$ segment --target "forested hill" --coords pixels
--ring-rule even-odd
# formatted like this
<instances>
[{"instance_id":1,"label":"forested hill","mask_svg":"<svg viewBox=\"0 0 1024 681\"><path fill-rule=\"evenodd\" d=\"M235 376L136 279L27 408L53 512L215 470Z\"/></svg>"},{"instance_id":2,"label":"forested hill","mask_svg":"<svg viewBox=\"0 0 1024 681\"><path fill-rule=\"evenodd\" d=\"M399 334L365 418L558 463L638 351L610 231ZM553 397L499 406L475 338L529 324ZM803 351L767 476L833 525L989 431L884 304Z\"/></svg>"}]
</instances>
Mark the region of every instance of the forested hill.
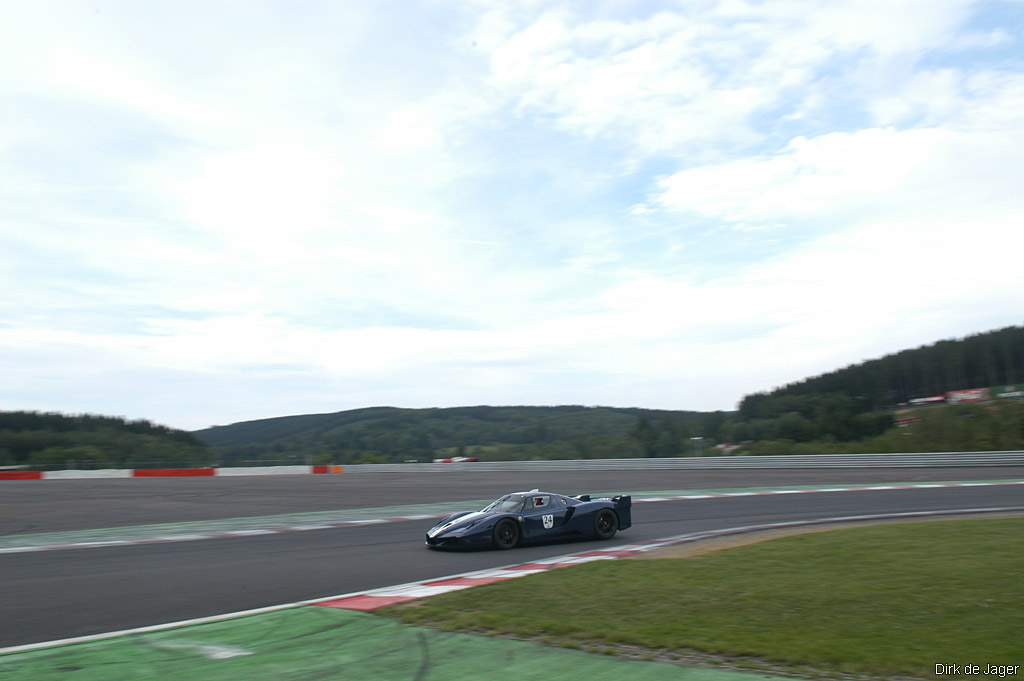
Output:
<instances>
[{"instance_id":1,"label":"forested hill","mask_svg":"<svg viewBox=\"0 0 1024 681\"><path fill-rule=\"evenodd\" d=\"M29 411L0 412L0 466L30 466L35 469L62 468L69 465L80 468L128 468L155 465L190 465L210 462L212 456L207 447L188 431L174 429L144 420L128 420L118 417L94 415L70 415Z\"/></svg>"},{"instance_id":2,"label":"forested hill","mask_svg":"<svg viewBox=\"0 0 1024 681\"><path fill-rule=\"evenodd\" d=\"M200 430L193 434L217 451L225 463L274 458L284 460L291 456L334 462L429 460L436 457L464 455L485 458L599 458L647 455L642 439L637 438L638 424L652 422L669 425L682 436L691 428L696 435L704 418L721 420L723 415L697 412L574 406L536 407L521 406L511 407L477 406L471 407L411 409L378 407L332 413L272 418Z\"/></svg>"},{"instance_id":3,"label":"forested hill","mask_svg":"<svg viewBox=\"0 0 1024 681\"><path fill-rule=\"evenodd\" d=\"M547 407L477 407L414 409L379 407L331 413L272 418L197 431L195 435L214 450L224 466L273 461L312 461L320 463L427 461L437 457L468 456L488 460L606 458L645 456L682 456L712 452L715 444L748 443L735 453L785 453L799 451L840 451L836 443L848 443L851 448L971 448L979 446L1015 446L1020 438L1014 434L986 445L973 436L933 437L917 425L915 441L906 429L893 429L892 442L879 440L895 423L890 409L917 396L1001 385L1024 384L1024 327L1009 328L905 351L743 398L739 412L695 412L575 406Z\"/></svg>"},{"instance_id":4,"label":"forested hill","mask_svg":"<svg viewBox=\"0 0 1024 681\"><path fill-rule=\"evenodd\" d=\"M956 391L1024 383L1024 327L1013 326L956 340L944 340L930 345L904 351L790 384L769 393L758 393L744 397L739 409L741 419L771 418L787 412L803 410L793 407L810 399L818 400L827 396L843 395L858 402L858 411L877 411L905 403L916 397Z\"/></svg>"},{"instance_id":5,"label":"forested hill","mask_svg":"<svg viewBox=\"0 0 1024 681\"><path fill-rule=\"evenodd\" d=\"M73 467L81 468L210 465L234 466L279 463L364 463L418 461L460 456L489 460L659 457L718 454L772 454L886 451L939 451L1024 448L1024 327L1017 326L904 351L743 398L738 412L703 412L584 406L530 407L469 407L413 409L382 407L264 419L210 428L190 433L143 421L129 421L116 417L28 412L0 412L0 466ZM924 396L928 407L894 417L894 408ZM949 410L932 407L948 395ZM714 449L714 445L744 445ZM984 399L1001 402L996 408Z\"/></svg>"}]
</instances>

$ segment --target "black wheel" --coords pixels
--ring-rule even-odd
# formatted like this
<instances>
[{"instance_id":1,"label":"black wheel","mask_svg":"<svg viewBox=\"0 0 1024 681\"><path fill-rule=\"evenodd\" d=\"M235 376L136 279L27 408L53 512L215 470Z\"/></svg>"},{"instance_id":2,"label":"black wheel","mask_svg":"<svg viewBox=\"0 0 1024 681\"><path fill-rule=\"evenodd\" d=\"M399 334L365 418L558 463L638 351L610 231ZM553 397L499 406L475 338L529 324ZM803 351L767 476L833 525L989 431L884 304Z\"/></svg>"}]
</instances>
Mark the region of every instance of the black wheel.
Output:
<instances>
[{"instance_id":1,"label":"black wheel","mask_svg":"<svg viewBox=\"0 0 1024 681\"><path fill-rule=\"evenodd\" d=\"M594 533L596 538L604 540L611 539L615 534L618 528L618 518L614 511L607 509L603 509L597 513L595 521L595 529Z\"/></svg>"},{"instance_id":2,"label":"black wheel","mask_svg":"<svg viewBox=\"0 0 1024 681\"><path fill-rule=\"evenodd\" d=\"M520 534L518 525L511 519L505 518L498 522L493 531L493 543L496 548L501 549L510 549L515 547L519 543Z\"/></svg>"}]
</instances>

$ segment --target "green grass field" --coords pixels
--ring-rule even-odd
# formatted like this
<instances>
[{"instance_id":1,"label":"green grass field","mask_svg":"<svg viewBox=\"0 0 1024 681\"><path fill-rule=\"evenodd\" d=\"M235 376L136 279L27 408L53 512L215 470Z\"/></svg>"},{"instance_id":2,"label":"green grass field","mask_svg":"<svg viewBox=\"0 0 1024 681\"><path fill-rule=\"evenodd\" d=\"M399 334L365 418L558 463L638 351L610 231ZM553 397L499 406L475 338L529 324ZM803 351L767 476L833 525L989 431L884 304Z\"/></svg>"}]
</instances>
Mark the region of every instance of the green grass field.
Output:
<instances>
[{"instance_id":1,"label":"green grass field","mask_svg":"<svg viewBox=\"0 0 1024 681\"><path fill-rule=\"evenodd\" d=\"M1000 678L983 674L989 665L1020 666L1004 679L1024 679L1024 518L962 520L864 527L787 537L687 558L595 562L451 593L385 611L407 622L453 630L536 639L546 643L614 654L628 652L663 659L677 653L737 665L822 676L842 673L880 677L906 676L935 679L937 664L978 664L982 673L963 678Z\"/></svg>"}]
</instances>

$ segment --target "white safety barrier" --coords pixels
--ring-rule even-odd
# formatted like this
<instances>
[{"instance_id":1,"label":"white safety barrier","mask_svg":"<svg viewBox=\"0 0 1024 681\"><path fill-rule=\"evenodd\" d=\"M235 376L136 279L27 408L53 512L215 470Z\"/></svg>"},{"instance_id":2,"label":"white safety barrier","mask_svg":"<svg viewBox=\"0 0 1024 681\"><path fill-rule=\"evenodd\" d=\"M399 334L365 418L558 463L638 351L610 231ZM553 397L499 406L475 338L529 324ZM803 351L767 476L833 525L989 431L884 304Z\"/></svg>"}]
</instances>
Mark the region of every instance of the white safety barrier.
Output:
<instances>
[{"instance_id":1,"label":"white safety barrier","mask_svg":"<svg viewBox=\"0 0 1024 681\"><path fill-rule=\"evenodd\" d=\"M0 471L0 479L74 479L152 477L221 477L264 475L392 473L442 473L456 471L489 472L515 471L680 470L856 468L916 467L991 467L1024 466L1024 451L1003 451L999 452L963 452L829 455L748 456L600 459L521 461L337 465L245 467L212 467L197 469L160 469L33 471Z\"/></svg>"},{"instance_id":2,"label":"white safety barrier","mask_svg":"<svg viewBox=\"0 0 1024 681\"><path fill-rule=\"evenodd\" d=\"M256 467L225 467L216 469L216 476L221 477L264 475L282 475L311 474L313 471L311 466L303 465L297 465L295 466L278 466Z\"/></svg>"},{"instance_id":3,"label":"white safety barrier","mask_svg":"<svg viewBox=\"0 0 1024 681\"><path fill-rule=\"evenodd\" d=\"M559 460L531 461L380 464L346 465L345 473L376 472L517 471L574 470L644 470L677 469L701 470L716 469L773 469L919 467L1024 466L1024 451L1003 452L971 452L823 455L747 456Z\"/></svg>"},{"instance_id":4,"label":"white safety barrier","mask_svg":"<svg viewBox=\"0 0 1024 681\"><path fill-rule=\"evenodd\" d=\"M131 478L133 471L129 469L106 469L104 470L72 470L50 471L44 473L43 476L47 479L84 479L107 478Z\"/></svg>"}]
</instances>

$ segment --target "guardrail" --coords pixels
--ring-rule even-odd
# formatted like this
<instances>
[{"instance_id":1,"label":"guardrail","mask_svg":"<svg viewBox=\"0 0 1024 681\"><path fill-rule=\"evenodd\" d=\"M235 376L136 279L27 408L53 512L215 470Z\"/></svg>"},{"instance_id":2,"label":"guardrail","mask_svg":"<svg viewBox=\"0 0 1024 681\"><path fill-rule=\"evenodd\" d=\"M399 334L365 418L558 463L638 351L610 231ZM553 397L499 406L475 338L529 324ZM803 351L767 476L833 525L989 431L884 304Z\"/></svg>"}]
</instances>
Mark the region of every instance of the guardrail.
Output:
<instances>
[{"instance_id":1,"label":"guardrail","mask_svg":"<svg viewBox=\"0 0 1024 681\"><path fill-rule=\"evenodd\" d=\"M698 470L721 469L767 469L913 467L1024 466L1024 451L966 452L875 454L800 455L761 456L598 459L530 461L427 463L345 465L344 473L377 472L441 472L457 470L478 472L568 470L636 470L683 469Z\"/></svg>"}]
</instances>

